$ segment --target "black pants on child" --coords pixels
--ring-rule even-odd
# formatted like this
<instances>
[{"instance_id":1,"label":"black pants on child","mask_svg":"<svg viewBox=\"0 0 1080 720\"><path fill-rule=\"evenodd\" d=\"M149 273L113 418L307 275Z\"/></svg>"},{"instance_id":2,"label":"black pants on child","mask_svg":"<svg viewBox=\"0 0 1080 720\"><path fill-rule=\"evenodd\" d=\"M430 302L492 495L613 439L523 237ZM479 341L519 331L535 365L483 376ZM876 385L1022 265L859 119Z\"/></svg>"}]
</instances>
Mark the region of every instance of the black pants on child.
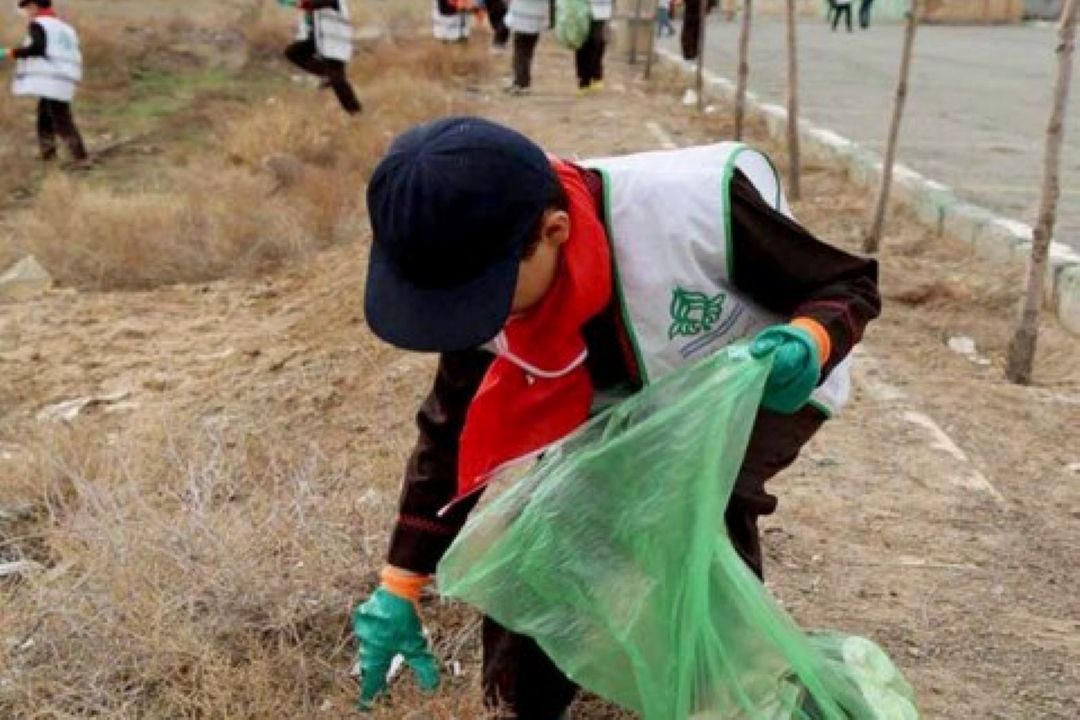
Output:
<instances>
[{"instance_id":1,"label":"black pants on child","mask_svg":"<svg viewBox=\"0 0 1080 720\"><path fill-rule=\"evenodd\" d=\"M763 577L763 559L757 520L776 511L777 498L764 490L766 482L794 462L802 448L825 422L825 415L809 406L792 415L780 415L763 409L759 411L724 519L732 543L742 559L759 577ZM573 700L579 688L565 677L532 639L513 633L489 618L485 618L482 631L483 659L482 679L487 704L509 714L504 717L519 720L557 720Z\"/></svg>"},{"instance_id":2,"label":"black pants on child","mask_svg":"<svg viewBox=\"0 0 1080 720\"><path fill-rule=\"evenodd\" d=\"M847 31L852 33L852 13L851 2L837 5L833 19L832 28L834 32L837 28L842 15L845 19Z\"/></svg>"},{"instance_id":3,"label":"black pants on child","mask_svg":"<svg viewBox=\"0 0 1080 720\"><path fill-rule=\"evenodd\" d=\"M606 21L592 20L586 42L575 52L575 61L579 87L585 88L596 82L603 81L603 59L606 41Z\"/></svg>"},{"instance_id":4,"label":"black pants on child","mask_svg":"<svg viewBox=\"0 0 1080 720\"><path fill-rule=\"evenodd\" d=\"M509 39L510 31L505 23L505 19L508 9L506 0L487 0L486 7L489 20L494 33L493 44L497 47L505 47Z\"/></svg>"},{"instance_id":5,"label":"black pants on child","mask_svg":"<svg viewBox=\"0 0 1080 720\"><path fill-rule=\"evenodd\" d=\"M42 159L48 161L54 160L57 156L57 136L66 142L73 158L77 161L87 160L87 153L81 136L75 124L71 103L44 98L40 98L38 106L37 119L37 132Z\"/></svg>"},{"instance_id":6,"label":"black pants on child","mask_svg":"<svg viewBox=\"0 0 1080 720\"><path fill-rule=\"evenodd\" d=\"M345 63L338 60L322 58L318 55L314 39L310 38L290 44L284 53L290 62L307 72L325 79L334 92L344 110L350 114L361 113L362 107L347 77Z\"/></svg>"},{"instance_id":7,"label":"black pants on child","mask_svg":"<svg viewBox=\"0 0 1080 720\"><path fill-rule=\"evenodd\" d=\"M680 40L682 55L685 60L694 60L698 57L700 34L700 27L702 20L703 0L685 0L684 11Z\"/></svg>"},{"instance_id":8,"label":"black pants on child","mask_svg":"<svg viewBox=\"0 0 1080 720\"><path fill-rule=\"evenodd\" d=\"M869 29L870 25L871 9L874 0L861 0L859 10L859 24L862 29Z\"/></svg>"},{"instance_id":9,"label":"black pants on child","mask_svg":"<svg viewBox=\"0 0 1080 720\"><path fill-rule=\"evenodd\" d=\"M514 31L513 36L513 84L521 88L531 88L531 66L539 38L539 33L522 33Z\"/></svg>"}]
</instances>

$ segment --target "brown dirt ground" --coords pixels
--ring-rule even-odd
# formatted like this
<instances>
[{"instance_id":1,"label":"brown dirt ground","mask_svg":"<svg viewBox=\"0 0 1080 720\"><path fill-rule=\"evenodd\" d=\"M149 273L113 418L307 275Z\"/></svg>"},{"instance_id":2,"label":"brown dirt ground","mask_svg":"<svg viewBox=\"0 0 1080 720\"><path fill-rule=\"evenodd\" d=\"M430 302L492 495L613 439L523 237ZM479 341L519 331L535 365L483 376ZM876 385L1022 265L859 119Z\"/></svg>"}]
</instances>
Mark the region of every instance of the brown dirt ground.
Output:
<instances>
[{"instance_id":1,"label":"brown dirt ground","mask_svg":"<svg viewBox=\"0 0 1080 720\"><path fill-rule=\"evenodd\" d=\"M860 370L854 404L812 443L796 466L775 482L781 508L765 529L770 585L802 625L834 627L876 638L896 657L918 690L925 718L1080 718L1080 547L1080 445L1080 340L1045 319L1034 387L1015 387L1002 380L1001 361L1019 285L1018 269L983 263L897 212L892 219L883 257L884 317L872 327L863 348L873 364ZM76 293L62 291L0 311L0 440L18 462L21 438L32 431L38 409L58 400L125 387L138 407L119 414L90 413L78 421L108 432L167 414L244 420L312 443L336 462L369 469L369 486L390 503L403 459L412 441L411 415L427 385L431 359L386 349L365 330L361 305L366 237L326 252L309 264L256 282L234 280L141 293ZM597 97L575 98L571 58L545 39L534 96L508 100L494 82L468 91L477 113L510 123L560 155L582 157L657 148L645 121L654 120L682 144L727 138L730 125L718 114L702 119L676 103L676 83L667 75L651 90L613 56L607 90ZM869 204L868 194L828 168L812 165L804 170L805 198L795 208L805 225L837 244L854 248ZM363 518L363 569L350 584L357 597L370 586L390 516ZM443 646L467 633L468 610L432 607L433 630ZM931 416L967 457L966 462L937 447L927 431L903 416L911 410ZM946 348L953 335L969 335L992 364L980 367ZM1003 503L964 484L976 470L1003 495ZM470 682L477 672L475 645L469 642L459 656ZM611 709L591 700L575 718L617 717ZM423 711L400 709L387 717L424 717ZM762 139L783 166L782 153Z\"/></svg>"}]
</instances>

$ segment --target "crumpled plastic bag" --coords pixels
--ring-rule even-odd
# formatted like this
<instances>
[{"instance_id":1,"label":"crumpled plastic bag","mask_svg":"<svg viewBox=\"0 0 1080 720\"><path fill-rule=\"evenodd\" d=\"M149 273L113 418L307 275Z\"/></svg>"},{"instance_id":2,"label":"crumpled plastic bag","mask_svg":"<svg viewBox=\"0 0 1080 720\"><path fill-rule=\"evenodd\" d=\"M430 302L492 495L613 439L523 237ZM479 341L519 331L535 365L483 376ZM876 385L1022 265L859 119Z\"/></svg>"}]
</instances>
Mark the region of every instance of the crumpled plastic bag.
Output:
<instances>
[{"instance_id":1,"label":"crumpled plastic bag","mask_svg":"<svg viewBox=\"0 0 1080 720\"><path fill-rule=\"evenodd\" d=\"M651 720L918 720L911 689L886 654L869 640L833 633L803 633L738 556L726 534L723 517L756 414L771 361L751 359L744 346L733 346L675 373L592 419L475 514L439 565L439 592L469 603L511 630L533 637L566 675L583 687Z\"/></svg>"}]
</instances>

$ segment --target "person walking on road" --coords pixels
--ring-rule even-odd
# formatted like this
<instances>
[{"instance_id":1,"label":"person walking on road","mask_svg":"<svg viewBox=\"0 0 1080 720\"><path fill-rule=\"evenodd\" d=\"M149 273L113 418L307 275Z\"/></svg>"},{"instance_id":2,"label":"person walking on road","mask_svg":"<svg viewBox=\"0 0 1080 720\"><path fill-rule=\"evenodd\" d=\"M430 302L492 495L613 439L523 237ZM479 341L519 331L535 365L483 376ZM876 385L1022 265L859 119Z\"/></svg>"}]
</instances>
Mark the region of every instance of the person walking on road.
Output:
<instances>
[{"instance_id":1,"label":"person walking on road","mask_svg":"<svg viewBox=\"0 0 1080 720\"><path fill-rule=\"evenodd\" d=\"M88 155L73 116L72 104L83 73L82 57L77 31L69 24L59 19L53 9L51 0L20 0L17 7L30 18L27 37L22 47L15 49L0 48L0 61L10 57L16 61L12 92L16 96L38 98L37 121L37 132L42 160L48 162L57 158L57 136L65 141L76 164L81 167L88 163Z\"/></svg>"},{"instance_id":2,"label":"person walking on road","mask_svg":"<svg viewBox=\"0 0 1080 720\"><path fill-rule=\"evenodd\" d=\"M657 37L669 37L675 35L676 31L671 21L672 0L659 0L657 8Z\"/></svg>"},{"instance_id":3,"label":"person walking on road","mask_svg":"<svg viewBox=\"0 0 1080 720\"><path fill-rule=\"evenodd\" d=\"M353 47L353 33L347 0L277 0L284 7L295 7L301 11L297 40L286 49L285 54L289 61L303 70L324 79L324 86L332 88L343 109L351 115L359 114L363 108L346 74L347 63L351 60Z\"/></svg>"},{"instance_id":4,"label":"person walking on road","mask_svg":"<svg viewBox=\"0 0 1080 720\"><path fill-rule=\"evenodd\" d=\"M682 53L684 60L696 60L699 49L701 23L705 21L709 12L718 6L720 0L685 0L683 4L683 21L680 38Z\"/></svg>"},{"instance_id":5,"label":"person walking on road","mask_svg":"<svg viewBox=\"0 0 1080 720\"><path fill-rule=\"evenodd\" d=\"M831 25L833 21L834 17L838 10L836 0L827 0L826 24Z\"/></svg>"},{"instance_id":6,"label":"person walking on road","mask_svg":"<svg viewBox=\"0 0 1080 720\"><path fill-rule=\"evenodd\" d=\"M836 11L833 17L832 30L836 31L841 18L844 17L848 33L853 32L852 21L852 0L835 0Z\"/></svg>"},{"instance_id":7,"label":"person walking on road","mask_svg":"<svg viewBox=\"0 0 1080 720\"><path fill-rule=\"evenodd\" d=\"M865 30L870 28L871 9L873 4L873 0L860 0L858 15L859 27Z\"/></svg>"},{"instance_id":8,"label":"person walking on road","mask_svg":"<svg viewBox=\"0 0 1080 720\"><path fill-rule=\"evenodd\" d=\"M683 18L680 36L680 42L683 59L688 61L696 60L698 53L698 48L700 37L700 25L702 20L704 0L685 0L683 7Z\"/></svg>"}]
</instances>

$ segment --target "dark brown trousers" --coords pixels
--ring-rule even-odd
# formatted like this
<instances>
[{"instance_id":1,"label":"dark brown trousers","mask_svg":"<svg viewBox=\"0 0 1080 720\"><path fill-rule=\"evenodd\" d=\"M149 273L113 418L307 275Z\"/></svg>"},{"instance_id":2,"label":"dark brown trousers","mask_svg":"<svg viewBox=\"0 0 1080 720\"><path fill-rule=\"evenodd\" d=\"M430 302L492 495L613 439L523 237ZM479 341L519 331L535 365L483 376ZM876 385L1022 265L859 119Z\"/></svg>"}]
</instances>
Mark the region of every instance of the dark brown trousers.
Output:
<instances>
[{"instance_id":1,"label":"dark brown trousers","mask_svg":"<svg viewBox=\"0 0 1080 720\"><path fill-rule=\"evenodd\" d=\"M589 34L584 44L575 53L575 63L579 86L584 89L594 82L603 81L603 60L606 42L606 21L595 21L591 22Z\"/></svg>"},{"instance_id":2,"label":"dark brown trousers","mask_svg":"<svg viewBox=\"0 0 1080 720\"><path fill-rule=\"evenodd\" d=\"M513 36L513 55L512 59L513 71L513 81L516 86L523 88L531 88L531 68L536 48L540 37L538 33L522 33L514 31Z\"/></svg>"},{"instance_id":3,"label":"dark brown trousers","mask_svg":"<svg viewBox=\"0 0 1080 720\"><path fill-rule=\"evenodd\" d=\"M746 563L759 577L763 577L763 561L757 520L776 511L777 499L765 490L765 483L794 462L802 448L824 423L826 417L811 406L789 416L781 415L762 409L758 413L744 460L725 514L725 522L732 543ZM505 629L489 618L485 618L483 628L483 683L488 705L505 709L510 713L506 717L521 720L558 720L576 695L578 687L563 675L533 640Z\"/></svg>"},{"instance_id":4,"label":"dark brown trousers","mask_svg":"<svg viewBox=\"0 0 1080 720\"><path fill-rule=\"evenodd\" d=\"M508 5L506 0L487 0L486 7L490 24L494 33L493 44L497 46L505 46L508 42L510 34L510 30L505 23L505 18L508 11Z\"/></svg>"},{"instance_id":5,"label":"dark brown trousers","mask_svg":"<svg viewBox=\"0 0 1080 720\"><path fill-rule=\"evenodd\" d=\"M694 60L698 56L700 37L700 25L702 21L702 0L685 0L683 22L681 30L680 41L683 58L687 60Z\"/></svg>"},{"instance_id":6,"label":"dark brown trousers","mask_svg":"<svg viewBox=\"0 0 1080 720\"><path fill-rule=\"evenodd\" d=\"M82 139L74 120L71 103L44 98L40 98L38 106L37 119L37 132L42 159L48 161L54 160L57 156L57 136L66 142L73 158L77 161L87 160L87 153Z\"/></svg>"},{"instance_id":7,"label":"dark brown trousers","mask_svg":"<svg viewBox=\"0 0 1080 720\"><path fill-rule=\"evenodd\" d=\"M701 24L704 20L703 16L707 14L718 6L719 0L685 0L684 16L680 39L683 58L687 60L693 60L697 58L699 50Z\"/></svg>"},{"instance_id":8,"label":"dark brown trousers","mask_svg":"<svg viewBox=\"0 0 1080 720\"><path fill-rule=\"evenodd\" d=\"M344 110L350 114L361 113L362 106L347 76L345 63L338 60L322 58L317 53L315 41L312 37L289 45L285 52L287 59L298 67L312 74L324 78L334 92Z\"/></svg>"}]
</instances>

